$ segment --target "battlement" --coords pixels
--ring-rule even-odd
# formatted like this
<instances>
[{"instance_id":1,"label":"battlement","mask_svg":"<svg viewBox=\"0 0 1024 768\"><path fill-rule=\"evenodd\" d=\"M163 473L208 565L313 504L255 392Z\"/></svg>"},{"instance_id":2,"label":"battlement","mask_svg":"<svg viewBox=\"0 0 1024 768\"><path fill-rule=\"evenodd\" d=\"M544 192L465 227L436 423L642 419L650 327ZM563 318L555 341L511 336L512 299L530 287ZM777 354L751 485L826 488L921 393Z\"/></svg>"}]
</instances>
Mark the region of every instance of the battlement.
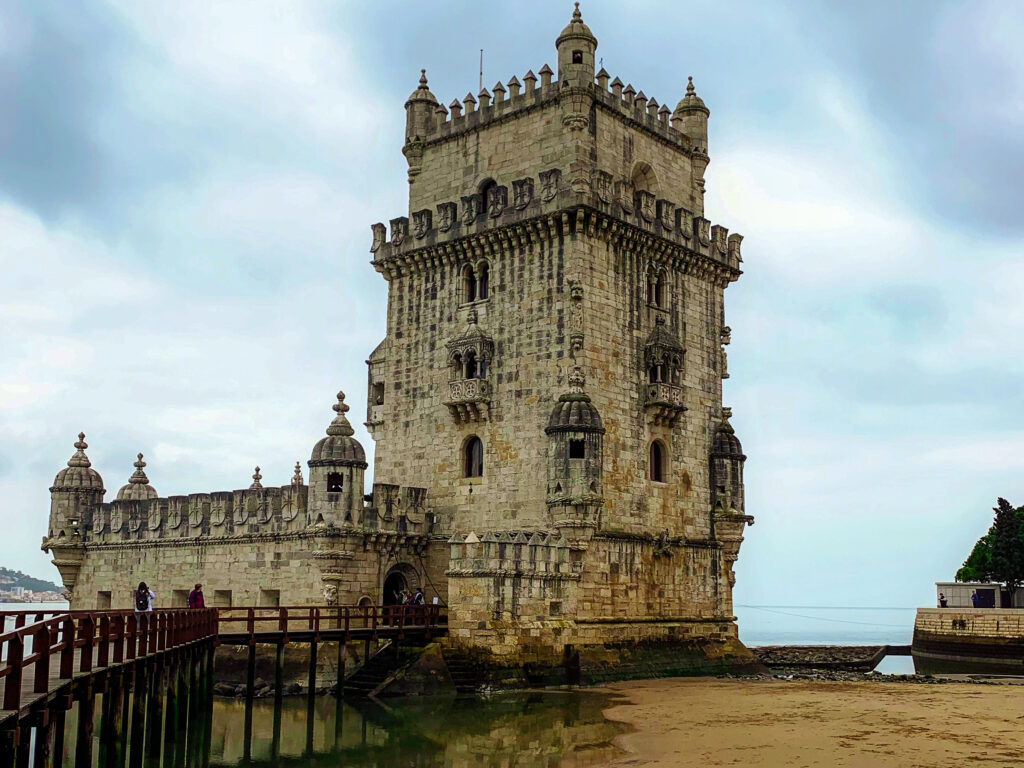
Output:
<instances>
[{"instance_id":1,"label":"battlement","mask_svg":"<svg viewBox=\"0 0 1024 768\"><path fill-rule=\"evenodd\" d=\"M500 232L503 239L531 241L569 232L588 208L603 221L599 229L607 233L610 218L633 229L632 238L644 235L657 237L694 256L724 267L738 277L740 273L742 237L667 199L661 199L644 190L635 190L633 182L600 170L594 173L590 189L581 193L573 190L565 183L561 169L552 168L534 177L499 179L483 194L470 190L457 201L440 202L435 208L413 211L411 228L409 217L401 216L390 220L390 232L382 222L371 225L374 268L385 275L394 264L422 263L435 255L445 260L459 257L459 241L470 236L480 236L481 246L467 246L472 253L491 250L495 233Z\"/></svg>"},{"instance_id":2,"label":"battlement","mask_svg":"<svg viewBox=\"0 0 1024 768\"><path fill-rule=\"evenodd\" d=\"M577 558L573 559L569 542L561 537L538 531L498 531L485 533L480 538L474 531L465 536L455 534L448 541L450 548L448 577L517 576L534 579L579 580L583 563Z\"/></svg>"},{"instance_id":3,"label":"battlement","mask_svg":"<svg viewBox=\"0 0 1024 768\"><path fill-rule=\"evenodd\" d=\"M552 80L553 72L547 65L540 69L540 80L531 70L524 75L522 84L515 75L503 85L499 80L490 91L483 87L475 98L470 92L461 100L453 99L446 108L443 103L437 103L429 117L420 124L421 132L409 136L409 142L419 141L427 146L451 140L509 119L515 119L535 110L558 104L562 91L570 86L569 80ZM673 117L668 106L635 91L631 84L624 85L617 77L609 82L610 76L602 68L584 94L610 114L682 151L699 155L705 154L707 149L684 132L681 117Z\"/></svg>"}]
</instances>

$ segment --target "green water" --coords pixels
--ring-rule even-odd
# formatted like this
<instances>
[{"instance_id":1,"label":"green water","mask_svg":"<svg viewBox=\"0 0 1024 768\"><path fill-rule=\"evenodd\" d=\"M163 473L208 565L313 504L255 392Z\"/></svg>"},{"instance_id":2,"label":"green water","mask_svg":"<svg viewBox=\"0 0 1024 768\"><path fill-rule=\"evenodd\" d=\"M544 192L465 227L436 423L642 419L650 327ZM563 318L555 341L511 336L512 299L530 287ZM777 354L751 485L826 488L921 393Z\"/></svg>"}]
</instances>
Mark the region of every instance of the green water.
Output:
<instances>
[{"instance_id":1,"label":"green water","mask_svg":"<svg viewBox=\"0 0 1024 768\"><path fill-rule=\"evenodd\" d=\"M583 691L504 695L486 698L391 700L384 704L339 704L331 697L316 697L310 711L305 697L285 697L277 719L272 698L254 701L251 742L245 742L245 704L240 701L217 699L214 703L209 765L214 766L333 766L372 767L413 766L419 768L488 766L515 767L593 766L602 764L622 753L610 742L627 727L604 719L601 711L609 705L609 697L603 693Z\"/></svg>"}]
</instances>

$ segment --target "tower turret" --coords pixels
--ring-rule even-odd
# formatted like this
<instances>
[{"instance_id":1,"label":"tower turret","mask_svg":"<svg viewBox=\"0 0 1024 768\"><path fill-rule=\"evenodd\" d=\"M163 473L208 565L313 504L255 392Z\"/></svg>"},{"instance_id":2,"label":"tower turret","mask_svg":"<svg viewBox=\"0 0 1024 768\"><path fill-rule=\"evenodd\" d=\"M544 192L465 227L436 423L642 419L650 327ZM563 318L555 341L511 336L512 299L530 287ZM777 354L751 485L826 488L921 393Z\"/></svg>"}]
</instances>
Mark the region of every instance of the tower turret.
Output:
<instances>
[{"instance_id":1,"label":"tower turret","mask_svg":"<svg viewBox=\"0 0 1024 768\"><path fill-rule=\"evenodd\" d=\"M557 73L559 81L565 81L574 86L588 86L593 83L595 74L595 55L598 42L588 26L583 22L577 1L570 22L562 31L556 40L557 58Z\"/></svg>"},{"instance_id":2,"label":"tower turret","mask_svg":"<svg viewBox=\"0 0 1024 768\"><path fill-rule=\"evenodd\" d=\"M137 460L134 464L135 470L129 479L128 483L120 488L116 497L117 501L128 500L147 500L157 498L158 493L150 484L144 469L147 464L143 460L143 455L141 451L137 456Z\"/></svg>"},{"instance_id":3,"label":"tower turret","mask_svg":"<svg viewBox=\"0 0 1024 768\"><path fill-rule=\"evenodd\" d=\"M310 470L308 507L311 524L356 525L360 523L363 506L364 474L367 464L363 447L353 436L354 431L345 414L350 408L344 401L345 394L339 391L337 395L338 402L332 407L337 415L326 430L327 435L315 444L308 466Z\"/></svg>"},{"instance_id":4,"label":"tower turret","mask_svg":"<svg viewBox=\"0 0 1024 768\"><path fill-rule=\"evenodd\" d=\"M679 101L672 115L672 127L690 138L693 148L698 149L707 155L708 141L707 125L710 112L703 101L696 93L692 76L688 80L684 97Z\"/></svg>"},{"instance_id":5,"label":"tower turret","mask_svg":"<svg viewBox=\"0 0 1024 768\"><path fill-rule=\"evenodd\" d=\"M434 118L434 114L438 106L437 99L428 88L425 69L422 69L418 87L414 90L405 103L406 115L407 119L405 136L406 142L427 136Z\"/></svg>"},{"instance_id":6,"label":"tower turret","mask_svg":"<svg viewBox=\"0 0 1024 768\"><path fill-rule=\"evenodd\" d=\"M743 453L741 444L729 422L731 415L731 408L722 408L722 419L717 428L713 438L710 457L711 479L711 487L713 498L713 511L722 514L744 514L743 467L746 457Z\"/></svg>"},{"instance_id":7,"label":"tower turret","mask_svg":"<svg viewBox=\"0 0 1024 768\"><path fill-rule=\"evenodd\" d=\"M577 365L569 373L570 391L560 396L549 418L545 433L548 437L548 462L547 504L553 527L568 540L589 538L597 528L599 511L603 502L603 436L605 432L599 412L583 389L586 380L581 368Z\"/></svg>"}]
</instances>

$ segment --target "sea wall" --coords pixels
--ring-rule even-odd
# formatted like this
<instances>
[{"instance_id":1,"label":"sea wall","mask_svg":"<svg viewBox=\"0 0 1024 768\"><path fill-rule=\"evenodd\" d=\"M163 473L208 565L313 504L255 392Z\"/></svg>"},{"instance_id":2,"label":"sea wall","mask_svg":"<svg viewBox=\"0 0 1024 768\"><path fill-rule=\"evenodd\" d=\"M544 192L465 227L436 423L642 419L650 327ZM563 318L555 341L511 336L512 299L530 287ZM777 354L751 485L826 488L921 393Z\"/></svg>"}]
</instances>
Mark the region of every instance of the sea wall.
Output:
<instances>
[{"instance_id":1,"label":"sea wall","mask_svg":"<svg viewBox=\"0 0 1024 768\"><path fill-rule=\"evenodd\" d=\"M916 616L912 649L915 661L960 664L977 664L1020 669L1024 668L1024 610L1008 609L918 608Z\"/></svg>"}]
</instances>

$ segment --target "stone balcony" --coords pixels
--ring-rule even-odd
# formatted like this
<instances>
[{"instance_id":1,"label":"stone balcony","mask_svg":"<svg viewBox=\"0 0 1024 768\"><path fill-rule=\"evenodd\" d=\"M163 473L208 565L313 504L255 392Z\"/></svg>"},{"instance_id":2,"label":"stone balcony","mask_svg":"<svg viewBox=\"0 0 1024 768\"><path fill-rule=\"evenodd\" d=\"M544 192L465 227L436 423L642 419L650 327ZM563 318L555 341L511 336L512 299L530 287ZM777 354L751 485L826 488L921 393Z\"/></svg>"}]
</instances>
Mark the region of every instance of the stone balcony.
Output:
<instances>
[{"instance_id":1,"label":"stone balcony","mask_svg":"<svg viewBox=\"0 0 1024 768\"><path fill-rule=\"evenodd\" d=\"M684 394L682 386L661 382L644 384L644 408L652 424L673 427L681 415L686 409L684 405Z\"/></svg>"},{"instance_id":2,"label":"stone balcony","mask_svg":"<svg viewBox=\"0 0 1024 768\"><path fill-rule=\"evenodd\" d=\"M484 379L461 379L449 382L449 388L448 399L444 402L457 423L473 422L486 420L489 414L491 389L488 381Z\"/></svg>"}]
</instances>

